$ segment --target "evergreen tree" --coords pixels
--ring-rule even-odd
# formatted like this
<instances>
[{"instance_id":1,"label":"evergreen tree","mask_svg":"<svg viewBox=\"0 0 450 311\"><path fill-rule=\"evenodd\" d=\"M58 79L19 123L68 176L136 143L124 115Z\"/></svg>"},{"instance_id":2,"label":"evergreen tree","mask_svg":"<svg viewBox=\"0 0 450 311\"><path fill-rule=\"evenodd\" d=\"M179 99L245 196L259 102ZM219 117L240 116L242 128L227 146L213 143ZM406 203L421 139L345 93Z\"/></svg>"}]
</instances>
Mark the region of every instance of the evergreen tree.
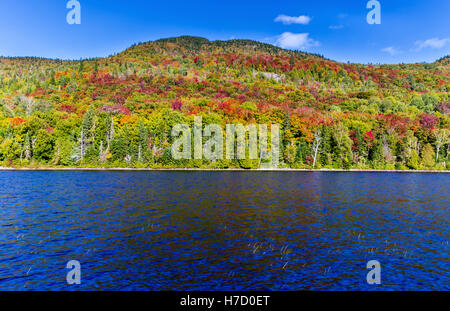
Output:
<instances>
[{"instance_id":1,"label":"evergreen tree","mask_svg":"<svg viewBox=\"0 0 450 311\"><path fill-rule=\"evenodd\" d=\"M409 158L408 164L407 164L410 169L417 170L419 167L419 157L416 151L417 150L412 150L410 160Z\"/></svg>"},{"instance_id":2,"label":"evergreen tree","mask_svg":"<svg viewBox=\"0 0 450 311\"><path fill-rule=\"evenodd\" d=\"M422 162L425 167L430 168L434 167L435 163L435 156L433 148L431 145L432 144L426 144L422 152Z\"/></svg>"}]
</instances>

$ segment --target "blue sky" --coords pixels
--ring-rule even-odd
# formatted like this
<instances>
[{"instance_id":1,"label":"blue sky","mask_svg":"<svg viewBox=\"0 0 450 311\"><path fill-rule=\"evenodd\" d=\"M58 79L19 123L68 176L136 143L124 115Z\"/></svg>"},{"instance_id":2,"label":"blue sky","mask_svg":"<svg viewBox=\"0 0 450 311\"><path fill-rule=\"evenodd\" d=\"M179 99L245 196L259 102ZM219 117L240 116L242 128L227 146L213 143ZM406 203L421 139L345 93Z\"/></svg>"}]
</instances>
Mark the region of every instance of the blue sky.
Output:
<instances>
[{"instance_id":1,"label":"blue sky","mask_svg":"<svg viewBox=\"0 0 450 311\"><path fill-rule=\"evenodd\" d=\"M337 1L333 0L294 0L269 1L261 0L220 1L216 0L173 0L169 1L137 0L120 1L110 0L78 0L81 5L81 25L69 25L66 21L66 16L69 11L66 7L68 0L0 0L0 56L35 56L68 59L77 59L89 57L106 56L122 51L134 43L181 35L203 36L211 40L250 39L271 43L284 47L319 53L332 60L366 63L392 63L431 62L450 53L450 0L379 0L381 7L381 25L369 25L365 19L370 10L366 8L368 0Z\"/></svg>"}]
</instances>

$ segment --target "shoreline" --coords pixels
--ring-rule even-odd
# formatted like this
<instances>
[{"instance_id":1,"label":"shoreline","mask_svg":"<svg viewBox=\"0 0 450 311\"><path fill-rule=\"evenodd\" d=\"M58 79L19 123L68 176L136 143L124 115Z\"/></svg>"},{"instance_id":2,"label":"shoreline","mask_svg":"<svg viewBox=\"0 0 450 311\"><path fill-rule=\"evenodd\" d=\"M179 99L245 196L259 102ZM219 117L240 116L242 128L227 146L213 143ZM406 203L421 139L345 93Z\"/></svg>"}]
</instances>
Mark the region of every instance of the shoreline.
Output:
<instances>
[{"instance_id":1,"label":"shoreline","mask_svg":"<svg viewBox=\"0 0 450 311\"><path fill-rule=\"evenodd\" d=\"M118 167L114 168L71 168L67 167L55 168L48 167L36 168L24 168L4 167L0 167L0 172L3 171L150 171L189 171L222 172L239 172L292 172L345 172L356 173L360 172L363 173L367 172L372 173L450 173L450 170L394 170L360 169L303 169L281 168L275 168L271 169L267 168L257 169L244 169L240 168L222 169L192 168L122 168Z\"/></svg>"}]
</instances>

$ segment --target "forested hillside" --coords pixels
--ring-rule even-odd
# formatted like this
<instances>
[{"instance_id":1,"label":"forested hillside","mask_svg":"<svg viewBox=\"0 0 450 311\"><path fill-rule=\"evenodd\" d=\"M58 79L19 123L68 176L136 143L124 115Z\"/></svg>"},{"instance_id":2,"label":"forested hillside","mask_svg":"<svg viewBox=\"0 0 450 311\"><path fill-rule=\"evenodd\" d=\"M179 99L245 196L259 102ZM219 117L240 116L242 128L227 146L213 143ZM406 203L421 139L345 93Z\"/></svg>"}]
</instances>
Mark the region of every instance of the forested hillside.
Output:
<instances>
[{"instance_id":1,"label":"forested hillside","mask_svg":"<svg viewBox=\"0 0 450 311\"><path fill-rule=\"evenodd\" d=\"M280 124L282 131L282 160L284 167L307 168L414 169L449 169L450 96L450 57L445 57L431 64L369 65L338 63L320 56L286 50L270 45L252 41L236 40L211 42L202 38L180 37L135 45L122 53L106 58L77 61L64 61L33 58L0 58L0 166L33 167L41 166L100 167L164 167L253 168L258 166L259 161L227 160L174 160L171 156L171 126L181 123L193 124L194 116L203 116L203 124L255 123Z\"/></svg>"}]
</instances>

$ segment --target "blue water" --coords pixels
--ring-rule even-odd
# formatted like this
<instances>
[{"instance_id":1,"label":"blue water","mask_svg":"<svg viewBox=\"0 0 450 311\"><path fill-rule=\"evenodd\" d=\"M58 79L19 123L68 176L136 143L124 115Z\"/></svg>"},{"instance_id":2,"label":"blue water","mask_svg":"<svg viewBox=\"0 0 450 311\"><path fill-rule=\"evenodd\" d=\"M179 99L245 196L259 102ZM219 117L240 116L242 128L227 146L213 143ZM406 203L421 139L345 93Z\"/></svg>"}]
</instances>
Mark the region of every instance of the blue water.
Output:
<instances>
[{"instance_id":1,"label":"blue water","mask_svg":"<svg viewBox=\"0 0 450 311\"><path fill-rule=\"evenodd\" d=\"M370 173L276 172L45 172L0 171L0 290L450 290L449 220L450 174ZM66 281L66 263L77 259L81 265L81 285L68 285ZM378 260L381 265L381 285L369 285L366 280L368 260Z\"/></svg>"}]
</instances>

